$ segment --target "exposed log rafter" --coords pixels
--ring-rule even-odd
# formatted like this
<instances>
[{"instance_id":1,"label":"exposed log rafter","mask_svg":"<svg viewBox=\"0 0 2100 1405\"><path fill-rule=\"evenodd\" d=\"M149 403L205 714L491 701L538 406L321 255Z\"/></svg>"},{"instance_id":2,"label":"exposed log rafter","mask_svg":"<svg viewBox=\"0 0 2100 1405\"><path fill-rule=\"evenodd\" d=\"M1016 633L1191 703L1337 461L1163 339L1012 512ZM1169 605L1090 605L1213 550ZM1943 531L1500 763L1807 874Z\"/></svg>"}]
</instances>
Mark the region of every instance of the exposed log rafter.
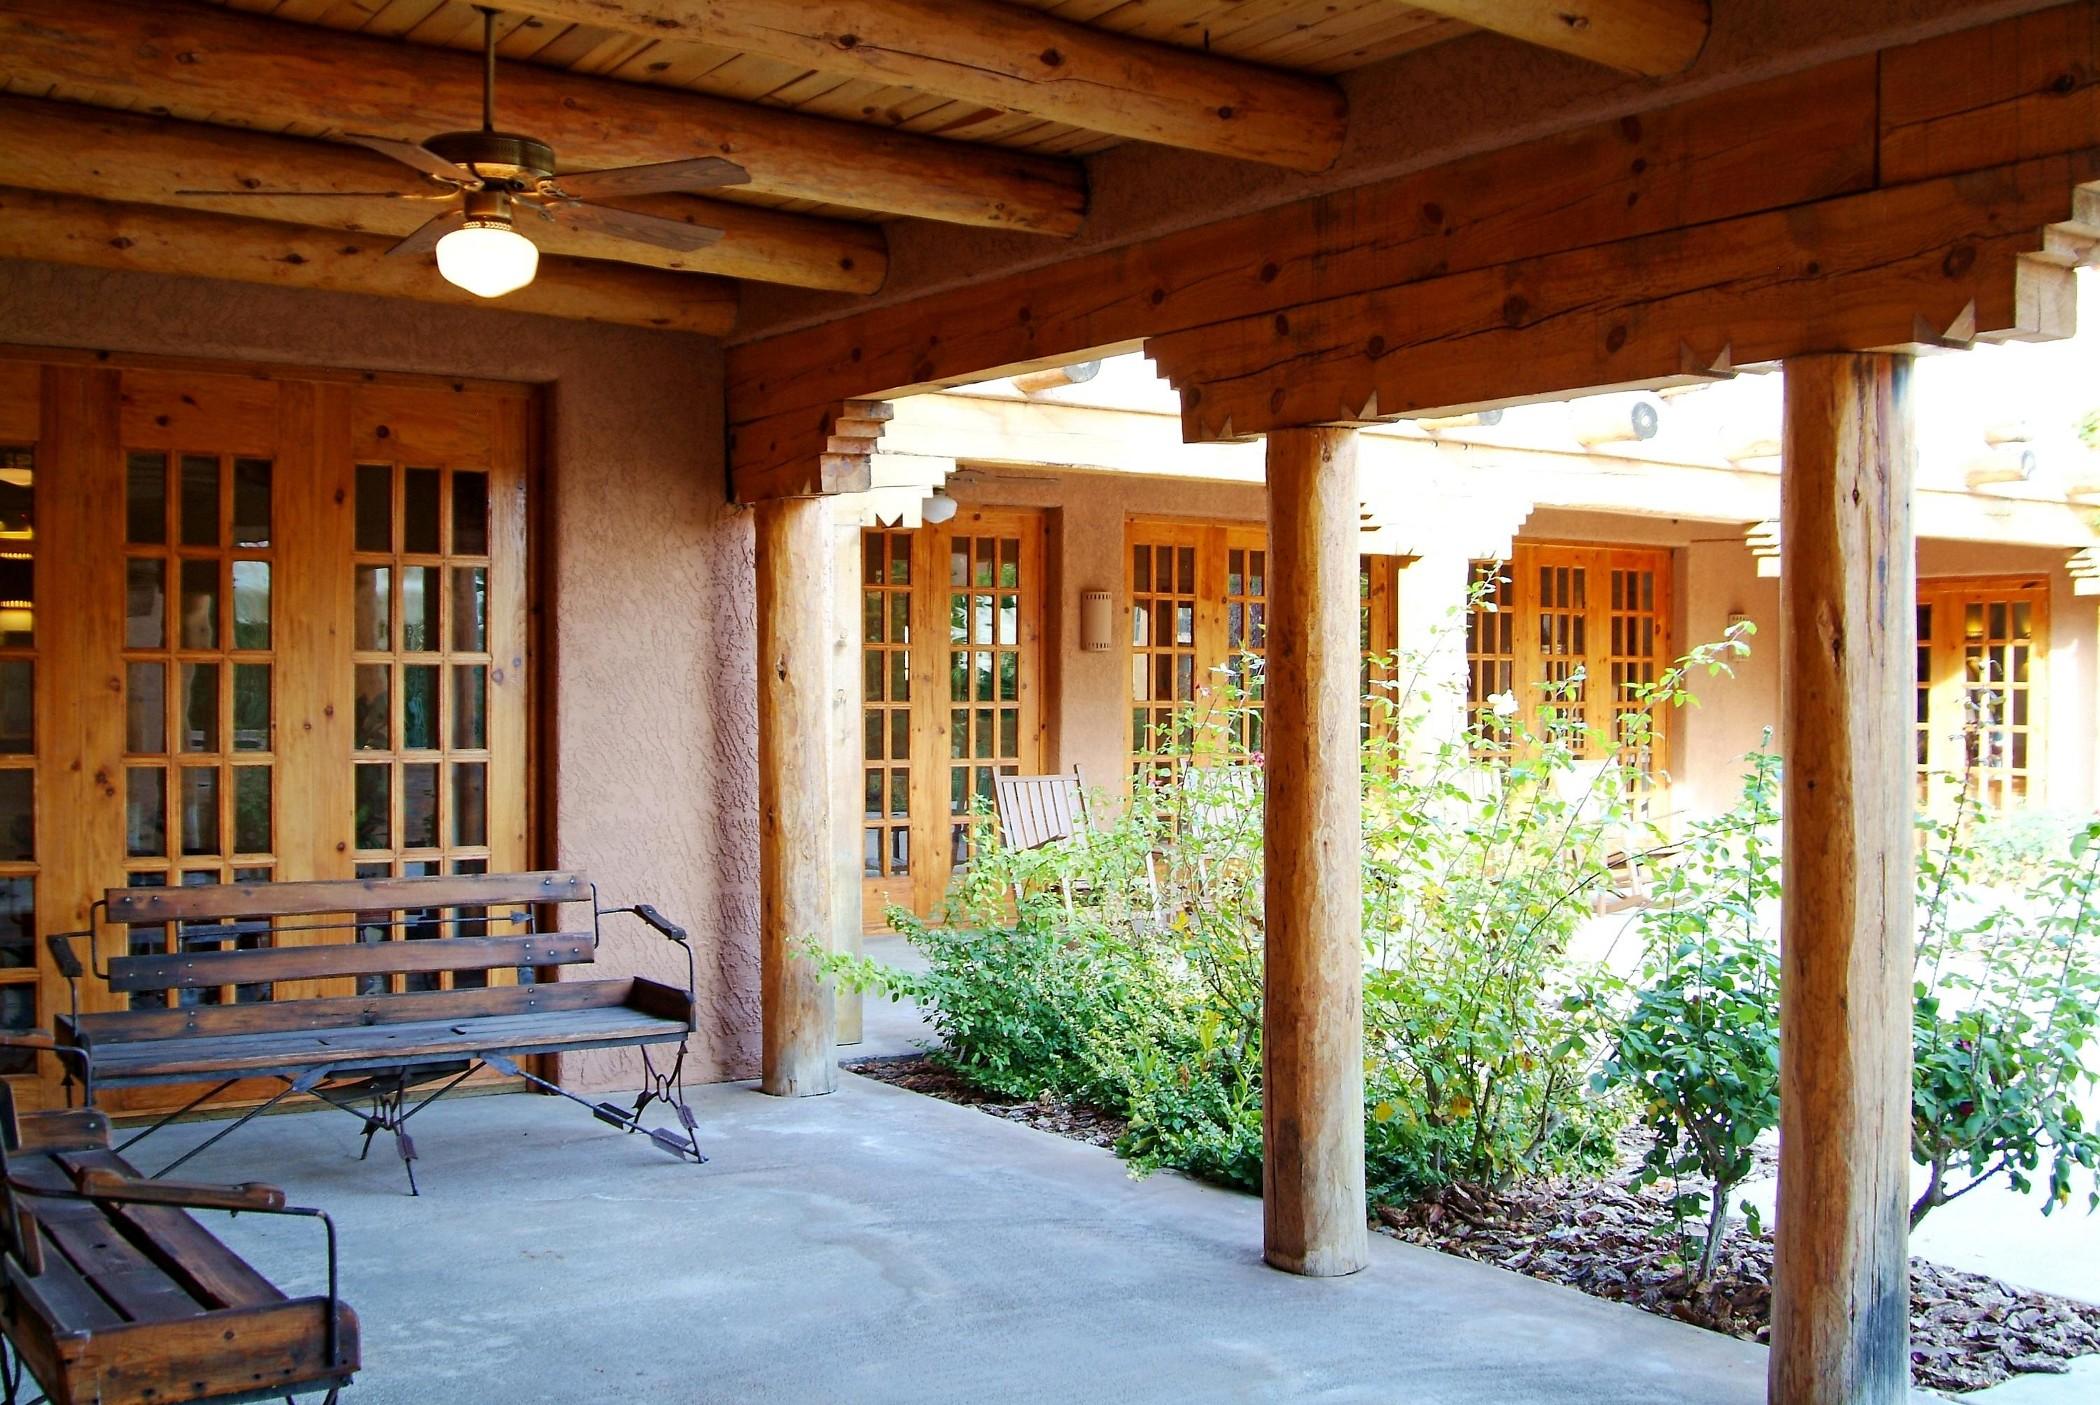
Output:
<instances>
[{"instance_id":1,"label":"exposed log rafter","mask_svg":"<svg viewBox=\"0 0 2100 1405\"><path fill-rule=\"evenodd\" d=\"M50 92L116 107L214 114L226 121L334 132L361 131L419 141L439 131L480 126L481 63L471 55L189 4L143 0L10 0L0 11L0 80L17 91ZM723 156L746 167L752 191L891 214L1057 235L1076 233L1086 205L1082 172L1075 163L811 116L678 90L508 64L499 78L499 124L553 142L566 170L648 163L689 156Z\"/></svg>"},{"instance_id":2,"label":"exposed log rafter","mask_svg":"<svg viewBox=\"0 0 2100 1405\"><path fill-rule=\"evenodd\" d=\"M428 259L384 256L395 241L388 236L308 228L210 213L192 213L0 187L0 257L378 295L464 306L499 306L505 310L719 336L732 329L737 309L737 285L725 280L587 260L545 259L534 282L492 305L446 282Z\"/></svg>"},{"instance_id":3,"label":"exposed log rafter","mask_svg":"<svg viewBox=\"0 0 2100 1405\"><path fill-rule=\"evenodd\" d=\"M551 18L744 51L806 67L1041 116L1088 130L1313 172L1328 167L1342 150L1347 107L1338 87L1330 82L1092 28L997 0L857 0L849 5L812 6L799 0L520 0L524 10Z\"/></svg>"},{"instance_id":4,"label":"exposed log rafter","mask_svg":"<svg viewBox=\"0 0 2100 1405\"><path fill-rule=\"evenodd\" d=\"M32 99L0 96L0 185L321 227L399 236L414 230L437 208L426 197L441 193L403 165L355 147ZM525 227L544 252L863 294L880 286L888 261L881 227L790 214L676 194L619 199L619 207L724 230L722 240L686 253L535 221ZM180 190L382 192L382 199L351 199L343 195L182 197Z\"/></svg>"}]
</instances>

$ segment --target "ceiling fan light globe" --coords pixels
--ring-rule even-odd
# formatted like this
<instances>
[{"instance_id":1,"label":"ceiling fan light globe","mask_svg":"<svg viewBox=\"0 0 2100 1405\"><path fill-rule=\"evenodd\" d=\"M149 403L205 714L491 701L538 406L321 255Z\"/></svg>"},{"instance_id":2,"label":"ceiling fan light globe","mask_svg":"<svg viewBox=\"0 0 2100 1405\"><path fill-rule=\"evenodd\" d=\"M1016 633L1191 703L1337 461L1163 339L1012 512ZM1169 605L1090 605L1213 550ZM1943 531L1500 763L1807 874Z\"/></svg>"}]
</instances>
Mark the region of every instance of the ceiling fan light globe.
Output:
<instances>
[{"instance_id":1,"label":"ceiling fan light globe","mask_svg":"<svg viewBox=\"0 0 2100 1405\"><path fill-rule=\"evenodd\" d=\"M539 253L531 240L513 230L507 222L471 220L440 238L434 250L441 275L449 282L477 296L495 299L525 286L535 278Z\"/></svg>"}]
</instances>

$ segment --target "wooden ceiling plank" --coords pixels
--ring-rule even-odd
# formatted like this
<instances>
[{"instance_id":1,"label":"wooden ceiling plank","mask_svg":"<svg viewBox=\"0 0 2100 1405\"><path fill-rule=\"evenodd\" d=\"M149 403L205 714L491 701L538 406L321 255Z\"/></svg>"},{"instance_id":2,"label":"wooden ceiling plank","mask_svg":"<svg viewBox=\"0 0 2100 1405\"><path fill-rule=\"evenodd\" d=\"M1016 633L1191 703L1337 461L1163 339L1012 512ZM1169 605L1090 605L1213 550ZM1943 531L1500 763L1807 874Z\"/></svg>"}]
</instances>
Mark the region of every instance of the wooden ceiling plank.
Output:
<instances>
[{"instance_id":1,"label":"wooden ceiling plank","mask_svg":"<svg viewBox=\"0 0 2100 1405\"><path fill-rule=\"evenodd\" d=\"M797 0L524 0L535 13L576 22L615 26L665 39L709 43L761 54L811 70L883 81L1116 135L1308 171L1323 170L1338 156L1347 125L1340 89L1322 80L1264 69L1213 55L1120 37L992 0L858 0L847 11L833 11Z\"/></svg>"},{"instance_id":2,"label":"wooden ceiling plank","mask_svg":"<svg viewBox=\"0 0 2100 1405\"><path fill-rule=\"evenodd\" d=\"M1711 25L1709 0L1410 0L1420 8L1525 42L1640 75L1666 77L1689 67L1704 46Z\"/></svg>"},{"instance_id":3,"label":"wooden ceiling plank","mask_svg":"<svg viewBox=\"0 0 2100 1405\"><path fill-rule=\"evenodd\" d=\"M70 196L0 188L0 257L364 294L721 336L733 327L737 303L736 284L727 280L583 260L545 259L533 283L496 301L482 300L446 282L428 259L386 258L392 236L314 229L207 213L117 204Z\"/></svg>"},{"instance_id":4,"label":"wooden ceiling plank","mask_svg":"<svg viewBox=\"0 0 2100 1405\"><path fill-rule=\"evenodd\" d=\"M416 228L439 208L427 199L267 198L259 196L179 197L176 190L393 191L407 198L433 192L405 166L358 148L23 98L0 97L0 185L396 236ZM878 226L809 219L680 194L607 201L625 209L724 229L724 237L713 245L685 253L584 234L534 219L526 227L531 238L549 253L862 294L878 288L886 272L885 236Z\"/></svg>"},{"instance_id":5,"label":"wooden ceiling plank","mask_svg":"<svg viewBox=\"0 0 2100 1405\"><path fill-rule=\"evenodd\" d=\"M470 55L249 17L213 7L137 0L12 0L0 10L0 74L117 95L150 107L198 106L248 114L250 122L301 122L420 140L439 130L480 126L480 64ZM1074 165L665 90L509 64L498 80L501 125L552 141L570 169L635 164L700 155L722 155L747 167L753 190L887 213L1052 234L1076 233L1084 213L1084 176Z\"/></svg>"}]
</instances>

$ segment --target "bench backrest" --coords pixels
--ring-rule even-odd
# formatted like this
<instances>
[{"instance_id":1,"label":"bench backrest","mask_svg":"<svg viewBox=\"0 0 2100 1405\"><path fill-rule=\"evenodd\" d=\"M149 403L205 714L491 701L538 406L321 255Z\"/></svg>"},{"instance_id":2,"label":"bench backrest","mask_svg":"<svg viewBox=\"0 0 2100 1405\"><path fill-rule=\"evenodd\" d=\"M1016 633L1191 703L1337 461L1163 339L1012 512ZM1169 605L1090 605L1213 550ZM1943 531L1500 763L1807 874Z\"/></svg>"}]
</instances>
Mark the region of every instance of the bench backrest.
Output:
<instances>
[{"instance_id":1,"label":"bench backrest","mask_svg":"<svg viewBox=\"0 0 2100 1405\"><path fill-rule=\"evenodd\" d=\"M523 873L110 889L101 904L107 924L129 928L179 924L176 951L114 956L107 963L109 986L116 992L143 992L404 973L456 972L585 963L595 959L594 927L575 933L533 932L534 906L593 900L589 878L574 872ZM428 940L346 939L405 925L394 914L433 914L444 909L455 915L441 926L474 934ZM288 944L224 949L223 944L274 933L291 939ZM485 931L507 920L523 923L527 935L488 936ZM277 929L274 920L312 919Z\"/></svg>"}]
</instances>

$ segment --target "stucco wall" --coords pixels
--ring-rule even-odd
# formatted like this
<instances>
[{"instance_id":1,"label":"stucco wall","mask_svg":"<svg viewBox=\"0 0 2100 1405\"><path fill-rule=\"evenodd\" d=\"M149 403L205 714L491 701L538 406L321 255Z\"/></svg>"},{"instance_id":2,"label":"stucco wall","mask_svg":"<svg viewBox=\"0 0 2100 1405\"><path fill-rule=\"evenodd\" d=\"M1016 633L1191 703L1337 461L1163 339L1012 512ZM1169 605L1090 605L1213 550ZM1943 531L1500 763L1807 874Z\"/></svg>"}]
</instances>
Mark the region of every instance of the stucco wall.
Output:
<instances>
[{"instance_id":1,"label":"stucco wall","mask_svg":"<svg viewBox=\"0 0 2100 1405\"><path fill-rule=\"evenodd\" d=\"M725 507L720 346L707 340L474 309L464 311L378 299L0 261L0 342L508 379L545 384L550 412L547 531L534 550L552 553L552 625L537 680L555 708L552 773L557 851L543 860L589 870L610 898L651 901L692 929L701 961L701 1029L693 1047L698 1078L753 1075L758 1043L755 729L752 540L748 518ZM601 960L604 972L684 979L683 960L663 941L614 919ZM570 1060L564 1078L585 1088L633 1082L631 1054L593 1054Z\"/></svg>"},{"instance_id":2,"label":"stucco wall","mask_svg":"<svg viewBox=\"0 0 2100 1405\"><path fill-rule=\"evenodd\" d=\"M1744 758L1780 720L1780 580L1760 577L1737 524L1546 509L1531 513L1519 535L1530 540L1651 545L1672 549L1675 592L1671 632L1677 650L1722 639L1731 616L1744 615L1757 626L1748 657L1736 660L1733 677L1693 679L1694 705L1663 720L1673 733L1672 778L1675 807L1686 813L1710 812L1729 805L1737 792ZM959 478L949 489L960 502L986 506L1040 506L1060 514L1052 549L1064 552L1055 572L1063 651L1045 708L1058 719L1049 767L1081 765L1096 783L1112 789L1121 778L1128 725L1126 655L1120 647L1092 655L1079 650L1078 596L1086 588L1107 588L1123 605L1125 525L1135 515L1262 523L1266 508L1262 487L1110 475L981 471ZM2045 572L2052 579L2046 805L2053 810L2089 810L2095 803L2100 748L2096 748L2096 656L2100 656L2100 606L2074 595L2058 551L1934 540L1920 543L1920 577ZM1434 580L1412 567L1401 574L1403 645L1416 646L1406 631L1408 621L1439 621L1465 589L1462 574L1445 570Z\"/></svg>"}]
</instances>

